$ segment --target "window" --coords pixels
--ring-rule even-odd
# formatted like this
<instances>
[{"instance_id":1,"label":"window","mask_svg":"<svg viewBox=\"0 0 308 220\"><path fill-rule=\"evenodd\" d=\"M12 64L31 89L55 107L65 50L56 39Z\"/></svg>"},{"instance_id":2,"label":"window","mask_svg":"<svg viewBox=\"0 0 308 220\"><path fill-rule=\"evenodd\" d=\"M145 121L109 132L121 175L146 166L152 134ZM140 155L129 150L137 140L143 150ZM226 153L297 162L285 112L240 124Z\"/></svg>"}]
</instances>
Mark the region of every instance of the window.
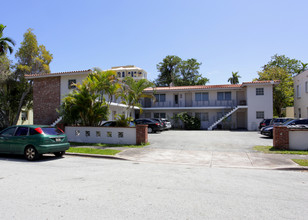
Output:
<instances>
[{"instance_id":1,"label":"window","mask_svg":"<svg viewBox=\"0 0 308 220\"><path fill-rule=\"evenodd\" d=\"M259 119L264 119L264 111L257 111L256 114L256 118Z\"/></svg>"},{"instance_id":2,"label":"window","mask_svg":"<svg viewBox=\"0 0 308 220\"><path fill-rule=\"evenodd\" d=\"M21 115L21 119L22 121L26 121L28 118L28 112L26 111L22 111Z\"/></svg>"},{"instance_id":3,"label":"window","mask_svg":"<svg viewBox=\"0 0 308 220\"><path fill-rule=\"evenodd\" d=\"M19 127L16 132L15 135L16 136L27 136L28 132L28 128L26 127Z\"/></svg>"},{"instance_id":4,"label":"window","mask_svg":"<svg viewBox=\"0 0 308 220\"><path fill-rule=\"evenodd\" d=\"M308 81L306 81L305 84L305 92L308 93Z\"/></svg>"},{"instance_id":5,"label":"window","mask_svg":"<svg viewBox=\"0 0 308 220\"><path fill-rule=\"evenodd\" d=\"M301 108L298 108L298 113L300 119L301 117Z\"/></svg>"},{"instance_id":6,"label":"window","mask_svg":"<svg viewBox=\"0 0 308 220\"><path fill-rule=\"evenodd\" d=\"M165 102L165 96L167 95L163 94L155 94L156 102Z\"/></svg>"},{"instance_id":7,"label":"window","mask_svg":"<svg viewBox=\"0 0 308 220\"><path fill-rule=\"evenodd\" d=\"M209 121L208 112L203 112L205 113L195 113L195 117L199 119L201 121Z\"/></svg>"},{"instance_id":8,"label":"window","mask_svg":"<svg viewBox=\"0 0 308 220\"><path fill-rule=\"evenodd\" d=\"M195 101L208 101L209 97L207 92L205 93L195 93Z\"/></svg>"},{"instance_id":9,"label":"window","mask_svg":"<svg viewBox=\"0 0 308 220\"><path fill-rule=\"evenodd\" d=\"M300 85L297 85L296 90L296 92L297 98L301 98L301 96L300 89L301 89Z\"/></svg>"},{"instance_id":10,"label":"window","mask_svg":"<svg viewBox=\"0 0 308 220\"><path fill-rule=\"evenodd\" d=\"M101 137L101 132L100 131L96 131L96 137Z\"/></svg>"},{"instance_id":11,"label":"window","mask_svg":"<svg viewBox=\"0 0 308 220\"><path fill-rule=\"evenodd\" d=\"M118 77L121 77L121 72L116 73L118 74Z\"/></svg>"},{"instance_id":12,"label":"window","mask_svg":"<svg viewBox=\"0 0 308 220\"><path fill-rule=\"evenodd\" d=\"M86 137L90 137L90 131L85 131L85 135Z\"/></svg>"},{"instance_id":13,"label":"window","mask_svg":"<svg viewBox=\"0 0 308 220\"><path fill-rule=\"evenodd\" d=\"M231 92L217 92L217 100L231 100Z\"/></svg>"},{"instance_id":14,"label":"window","mask_svg":"<svg viewBox=\"0 0 308 220\"><path fill-rule=\"evenodd\" d=\"M13 128L10 128L6 130L1 133L0 134L3 136L8 137L13 136L16 129L16 127L11 127Z\"/></svg>"},{"instance_id":15,"label":"window","mask_svg":"<svg viewBox=\"0 0 308 220\"><path fill-rule=\"evenodd\" d=\"M166 118L166 113L154 113L154 118Z\"/></svg>"},{"instance_id":16,"label":"window","mask_svg":"<svg viewBox=\"0 0 308 220\"><path fill-rule=\"evenodd\" d=\"M76 79L70 79L72 80L68 80L68 89L75 89L76 87L75 83L76 85Z\"/></svg>"},{"instance_id":17,"label":"window","mask_svg":"<svg viewBox=\"0 0 308 220\"><path fill-rule=\"evenodd\" d=\"M32 128L30 128L29 133L31 135L41 134L39 132Z\"/></svg>"},{"instance_id":18,"label":"window","mask_svg":"<svg viewBox=\"0 0 308 220\"><path fill-rule=\"evenodd\" d=\"M122 72L122 77L125 77L125 72Z\"/></svg>"},{"instance_id":19,"label":"window","mask_svg":"<svg viewBox=\"0 0 308 220\"><path fill-rule=\"evenodd\" d=\"M256 88L256 93L257 97L259 95L264 95L264 88Z\"/></svg>"}]
</instances>

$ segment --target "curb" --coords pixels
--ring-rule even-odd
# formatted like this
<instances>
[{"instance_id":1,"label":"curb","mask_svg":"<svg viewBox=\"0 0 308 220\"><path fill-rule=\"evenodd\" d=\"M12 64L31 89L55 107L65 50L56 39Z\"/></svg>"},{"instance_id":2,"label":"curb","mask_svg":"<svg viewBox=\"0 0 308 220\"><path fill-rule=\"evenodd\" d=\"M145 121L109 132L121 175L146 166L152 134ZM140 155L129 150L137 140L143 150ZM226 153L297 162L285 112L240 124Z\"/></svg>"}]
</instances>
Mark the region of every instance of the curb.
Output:
<instances>
[{"instance_id":1,"label":"curb","mask_svg":"<svg viewBox=\"0 0 308 220\"><path fill-rule=\"evenodd\" d=\"M88 154L76 153L66 152L65 155L74 156L85 157L100 158L108 159L121 160L128 160L126 159L110 155L106 155L92 154Z\"/></svg>"},{"instance_id":2,"label":"curb","mask_svg":"<svg viewBox=\"0 0 308 220\"><path fill-rule=\"evenodd\" d=\"M132 160L119 157L110 155L89 154L67 152L64 154L69 156L86 157L96 158L107 159L120 160L127 161L132 161ZM272 170L291 171L301 171L308 172L308 167L289 167L273 168L267 167L269 168L261 167L263 168L258 167L230 167L232 168L238 168L261 169ZM227 166L226 166L221 166L225 168L231 168ZM143 162L147 162L145 161L140 161ZM140 162L139 160L138 162Z\"/></svg>"}]
</instances>

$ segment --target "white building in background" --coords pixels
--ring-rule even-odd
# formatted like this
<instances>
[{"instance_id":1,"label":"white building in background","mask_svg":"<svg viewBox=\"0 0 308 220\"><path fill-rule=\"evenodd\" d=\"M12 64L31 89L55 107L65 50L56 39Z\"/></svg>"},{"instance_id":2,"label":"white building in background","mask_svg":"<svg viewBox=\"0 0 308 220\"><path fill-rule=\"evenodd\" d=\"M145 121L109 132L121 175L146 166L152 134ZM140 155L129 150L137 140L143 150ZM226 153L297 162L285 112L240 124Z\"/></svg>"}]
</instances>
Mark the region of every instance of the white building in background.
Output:
<instances>
[{"instance_id":1,"label":"white building in background","mask_svg":"<svg viewBox=\"0 0 308 220\"><path fill-rule=\"evenodd\" d=\"M147 72L141 68L137 67L133 65L128 65L124 66L121 66L113 67L109 70L112 70L116 72L118 77L118 79L122 79L128 76L132 77L137 80L142 79L147 79Z\"/></svg>"},{"instance_id":2,"label":"white building in background","mask_svg":"<svg viewBox=\"0 0 308 220\"><path fill-rule=\"evenodd\" d=\"M294 84L294 117L297 118L308 118L308 70L305 71L299 74L293 78Z\"/></svg>"},{"instance_id":3,"label":"white building in background","mask_svg":"<svg viewBox=\"0 0 308 220\"><path fill-rule=\"evenodd\" d=\"M156 102L148 98L142 99L143 111L141 117L150 118L168 118L170 121L177 113L185 112L200 119L202 129L207 129L211 130L220 127L224 129L238 129L257 130L260 121L265 118L273 118L273 85L280 83L277 81L257 81L253 82L247 82L235 85L209 85L164 87L150 88L146 89L146 93L155 95Z\"/></svg>"}]
</instances>

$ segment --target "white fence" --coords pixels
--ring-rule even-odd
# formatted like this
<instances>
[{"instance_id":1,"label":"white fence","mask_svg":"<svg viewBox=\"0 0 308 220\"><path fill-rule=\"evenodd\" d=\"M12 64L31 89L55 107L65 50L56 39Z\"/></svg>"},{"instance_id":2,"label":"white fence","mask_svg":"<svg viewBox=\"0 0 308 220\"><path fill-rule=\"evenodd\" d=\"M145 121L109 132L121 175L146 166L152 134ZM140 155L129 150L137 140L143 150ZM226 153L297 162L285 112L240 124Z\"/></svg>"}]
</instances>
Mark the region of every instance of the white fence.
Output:
<instances>
[{"instance_id":1,"label":"white fence","mask_svg":"<svg viewBox=\"0 0 308 220\"><path fill-rule=\"evenodd\" d=\"M135 145L136 143L136 128L134 127L130 127L126 128L122 127L78 127L68 126L64 128L69 142L91 143L95 143L118 144L124 144Z\"/></svg>"},{"instance_id":2,"label":"white fence","mask_svg":"<svg viewBox=\"0 0 308 220\"><path fill-rule=\"evenodd\" d=\"M292 150L308 150L308 129L303 130L301 129L290 129L289 132L289 149Z\"/></svg>"}]
</instances>

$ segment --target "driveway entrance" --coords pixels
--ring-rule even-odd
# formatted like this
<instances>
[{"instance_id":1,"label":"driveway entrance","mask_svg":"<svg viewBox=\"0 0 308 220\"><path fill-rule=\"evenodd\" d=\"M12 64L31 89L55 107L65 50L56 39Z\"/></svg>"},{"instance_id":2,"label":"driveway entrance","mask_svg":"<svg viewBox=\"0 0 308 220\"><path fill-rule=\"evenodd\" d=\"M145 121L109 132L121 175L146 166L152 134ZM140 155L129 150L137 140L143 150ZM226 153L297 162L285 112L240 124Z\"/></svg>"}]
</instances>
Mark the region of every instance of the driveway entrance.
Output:
<instances>
[{"instance_id":1,"label":"driveway entrance","mask_svg":"<svg viewBox=\"0 0 308 220\"><path fill-rule=\"evenodd\" d=\"M149 139L150 145L145 148L162 149L186 150L207 151L234 152L255 152L251 149L257 145L273 145L273 140L262 136L256 131L252 132L242 131L205 131L169 130L171 131L166 131L156 134L149 134Z\"/></svg>"}]
</instances>

